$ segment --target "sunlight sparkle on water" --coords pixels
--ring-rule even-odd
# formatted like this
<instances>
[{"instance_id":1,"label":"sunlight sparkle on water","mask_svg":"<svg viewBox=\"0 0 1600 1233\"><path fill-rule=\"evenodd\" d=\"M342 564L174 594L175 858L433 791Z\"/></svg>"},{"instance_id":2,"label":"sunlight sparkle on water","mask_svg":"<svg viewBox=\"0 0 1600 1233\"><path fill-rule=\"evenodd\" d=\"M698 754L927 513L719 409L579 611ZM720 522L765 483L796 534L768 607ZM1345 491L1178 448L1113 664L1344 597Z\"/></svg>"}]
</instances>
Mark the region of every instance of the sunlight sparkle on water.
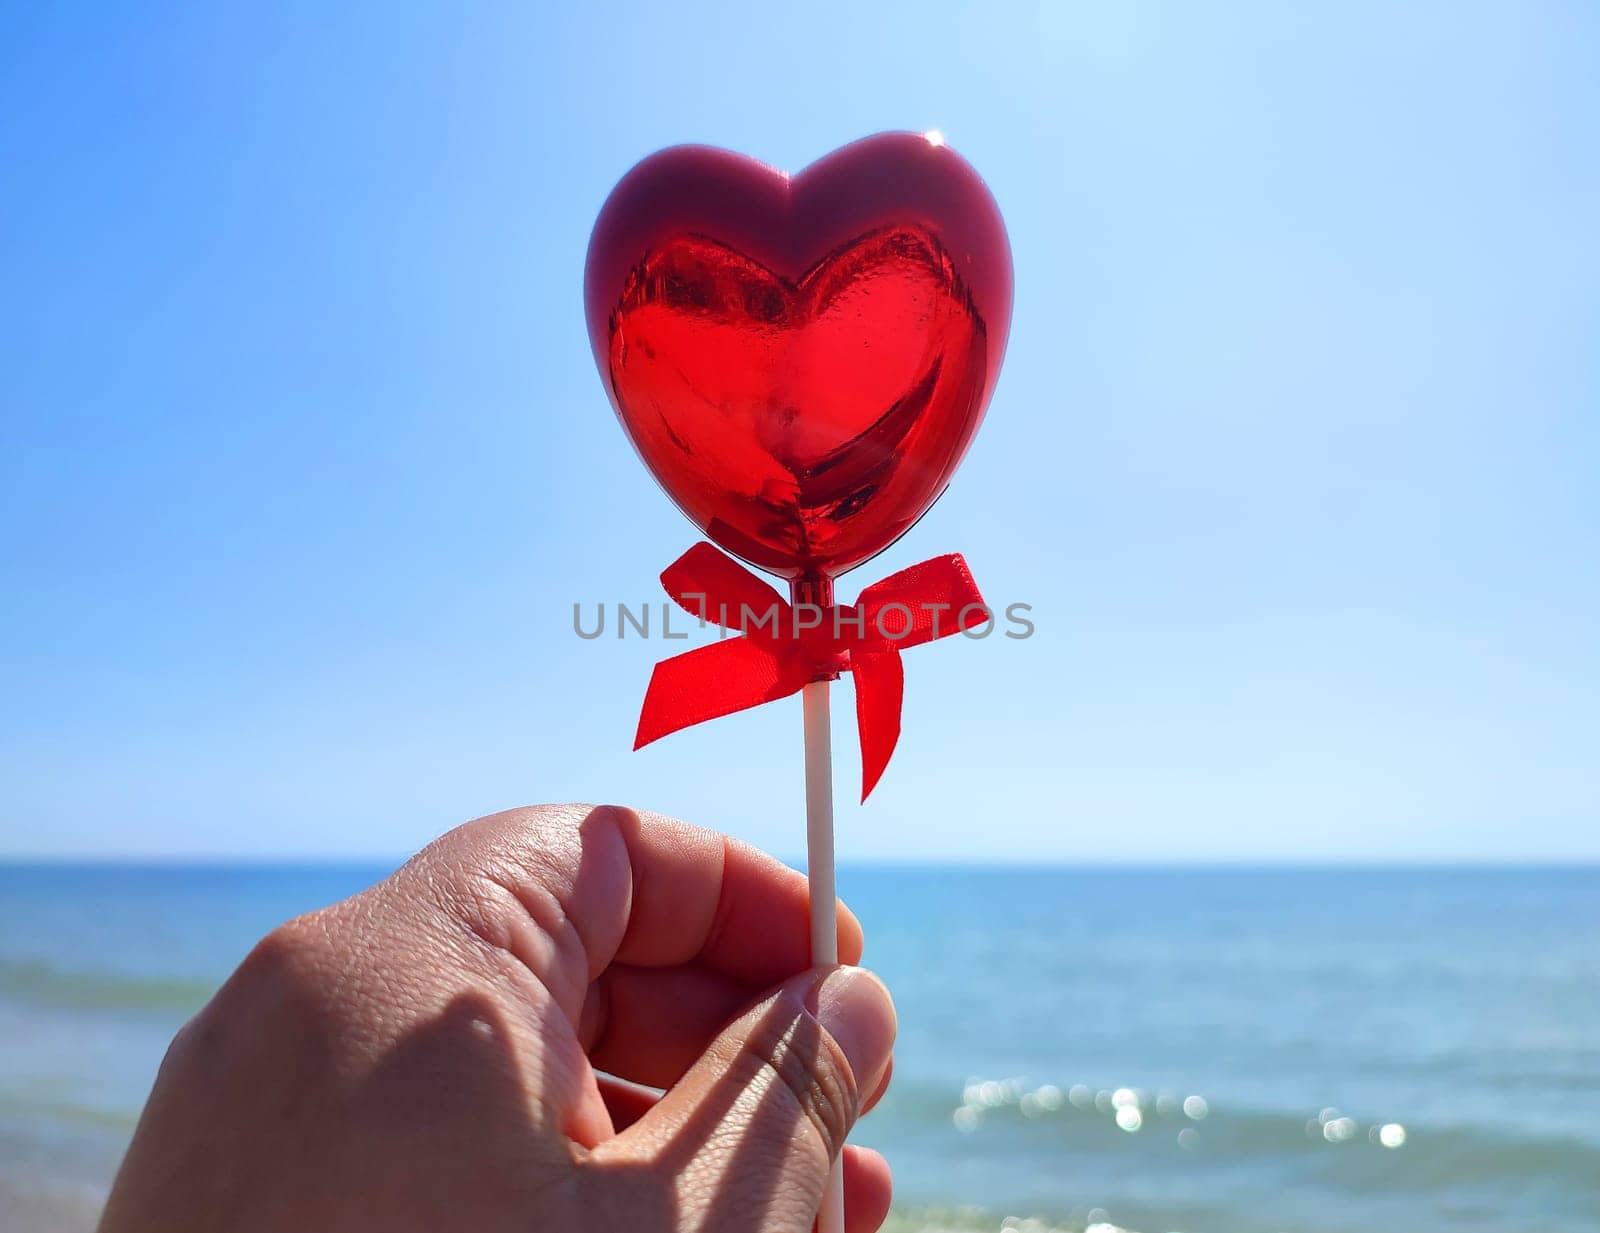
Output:
<instances>
[{"instance_id":1,"label":"sunlight sparkle on water","mask_svg":"<svg viewBox=\"0 0 1600 1233\"><path fill-rule=\"evenodd\" d=\"M1325 1140L1331 1143L1343 1143L1354 1137L1357 1132L1357 1125L1353 1118L1346 1117L1336 1117L1326 1121L1322 1128L1322 1133Z\"/></svg>"}]
</instances>

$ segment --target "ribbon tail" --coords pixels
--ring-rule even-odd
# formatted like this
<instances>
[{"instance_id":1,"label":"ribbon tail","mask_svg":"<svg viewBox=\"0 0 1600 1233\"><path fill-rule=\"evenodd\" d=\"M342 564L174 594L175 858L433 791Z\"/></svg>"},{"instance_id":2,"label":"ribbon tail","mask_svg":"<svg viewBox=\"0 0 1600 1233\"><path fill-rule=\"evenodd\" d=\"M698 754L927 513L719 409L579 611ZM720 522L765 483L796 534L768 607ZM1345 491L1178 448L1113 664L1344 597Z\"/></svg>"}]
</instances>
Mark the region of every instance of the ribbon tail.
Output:
<instances>
[{"instance_id":1,"label":"ribbon tail","mask_svg":"<svg viewBox=\"0 0 1600 1233\"><path fill-rule=\"evenodd\" d=\"M903 667L897 650L889 649L883 651L859 652L852 654L851 670L855 680L857 717L862 761L862 803L866 800L887 767L899 739L903 696Z\"/></svg>"},{"instance_id":2,"label":"ribbon tail","mask_svg":"<svg viewBox=\"0 0 1600 1233\"><path fill-rule=\"evenodd\" d=\"M699 647L655 664L643 701L634 746L635 750L677 730L794 694L810 679L804 665L785 662L774 642L741 637Z\"/></svg>"}]
</instances>

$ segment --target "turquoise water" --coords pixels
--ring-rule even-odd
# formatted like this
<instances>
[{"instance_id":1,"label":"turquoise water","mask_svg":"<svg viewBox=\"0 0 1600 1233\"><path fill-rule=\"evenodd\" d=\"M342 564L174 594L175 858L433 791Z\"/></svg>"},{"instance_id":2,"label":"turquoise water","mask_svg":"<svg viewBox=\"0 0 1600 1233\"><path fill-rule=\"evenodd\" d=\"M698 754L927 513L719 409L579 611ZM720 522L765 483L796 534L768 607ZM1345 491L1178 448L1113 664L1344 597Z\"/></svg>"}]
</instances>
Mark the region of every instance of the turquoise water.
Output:
<instances>
[{"instance_id":1,"label":"turquoise water","mask_svg":"<svg viewBox=\"0 0 1600 1233\"><path fill-rule=\"evenodd\" d=\"M893 1092L856 1134L891 1157L904 1227L1124 1228L1146 1233L1351 1233L1370 1230L1589 1233L1600 1227L1600 878L1596 870L1131 870L1009 871L844 869L840 885L868 928L868 960L894 988L903 1024ZM169 1037L260 934L285 917L351 893L385 873L383 868L138 868L0 867L0 1232L87 1228Z\"/></svg>"}]
</instances>

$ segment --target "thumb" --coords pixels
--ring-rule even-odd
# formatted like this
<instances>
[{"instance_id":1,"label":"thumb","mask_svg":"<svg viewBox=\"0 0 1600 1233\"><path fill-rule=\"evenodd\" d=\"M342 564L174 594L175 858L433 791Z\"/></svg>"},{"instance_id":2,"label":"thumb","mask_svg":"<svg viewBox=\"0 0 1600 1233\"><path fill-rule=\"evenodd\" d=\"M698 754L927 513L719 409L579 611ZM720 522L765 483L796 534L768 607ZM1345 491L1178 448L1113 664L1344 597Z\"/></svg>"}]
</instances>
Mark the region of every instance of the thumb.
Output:
<instances>
[{"instance_id":1,"label":"thumb","mask_svg":"<svg viewBox=\"0 0 1600 1233\"><path fill-rule=\"evenodd\" d=\"M600 1150L646 1163L676 1208L676 1226L711 1233L804 1233L812 1228L831 1167L866 1098L874 1094L890 1063L897 1022L889 993L876 976L862 968L837 967L786 981L723 1031L691 1070L638 1122Z\"/></svg>"}]
</instances>

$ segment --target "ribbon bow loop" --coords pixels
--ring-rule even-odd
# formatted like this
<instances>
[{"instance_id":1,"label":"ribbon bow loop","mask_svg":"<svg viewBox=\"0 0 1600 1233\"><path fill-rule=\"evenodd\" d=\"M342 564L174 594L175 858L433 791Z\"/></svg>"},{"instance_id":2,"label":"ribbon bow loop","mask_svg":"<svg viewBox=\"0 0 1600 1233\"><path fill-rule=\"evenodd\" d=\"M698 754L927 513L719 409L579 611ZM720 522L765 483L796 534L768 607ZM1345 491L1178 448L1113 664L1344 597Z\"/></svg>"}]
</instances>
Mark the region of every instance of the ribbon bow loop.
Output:
<instances>
[{"instance_id":1,"label":"ribbon bow loop","mask_svg":"<svg viewBox=\"0 0 1600 1233\"><path fill-rule=\"evenodd\" d=\"M786 616L790 607L773 587L706 542L699 542L686 552L659 576L663 587L677 605L701 621L714 623L729 629L743 629L748 622L741 619L743 611L757 614L772 610Z\"/></svg>"},{"instance_id":2,"label":"ribbon bow loop","mask_svg":"<svg viewBox=\"0 0 1600 1233\"><path fill-rule=\"evenodd\" d=\"M658 662L646 689L634 749L680 729L793 694L810 682L831 679L848 670L854 675L863 770L863 802L880 780L898 742L903 692L901 650L985 624L991 616L962 556L950 554L921 562L864 588L855 604L821 608L787 603L770 585L704 541L691 548L661 574L663 587L675 603L704 623L712 623L739 634Z\"/></svg>"}]
</instances>

